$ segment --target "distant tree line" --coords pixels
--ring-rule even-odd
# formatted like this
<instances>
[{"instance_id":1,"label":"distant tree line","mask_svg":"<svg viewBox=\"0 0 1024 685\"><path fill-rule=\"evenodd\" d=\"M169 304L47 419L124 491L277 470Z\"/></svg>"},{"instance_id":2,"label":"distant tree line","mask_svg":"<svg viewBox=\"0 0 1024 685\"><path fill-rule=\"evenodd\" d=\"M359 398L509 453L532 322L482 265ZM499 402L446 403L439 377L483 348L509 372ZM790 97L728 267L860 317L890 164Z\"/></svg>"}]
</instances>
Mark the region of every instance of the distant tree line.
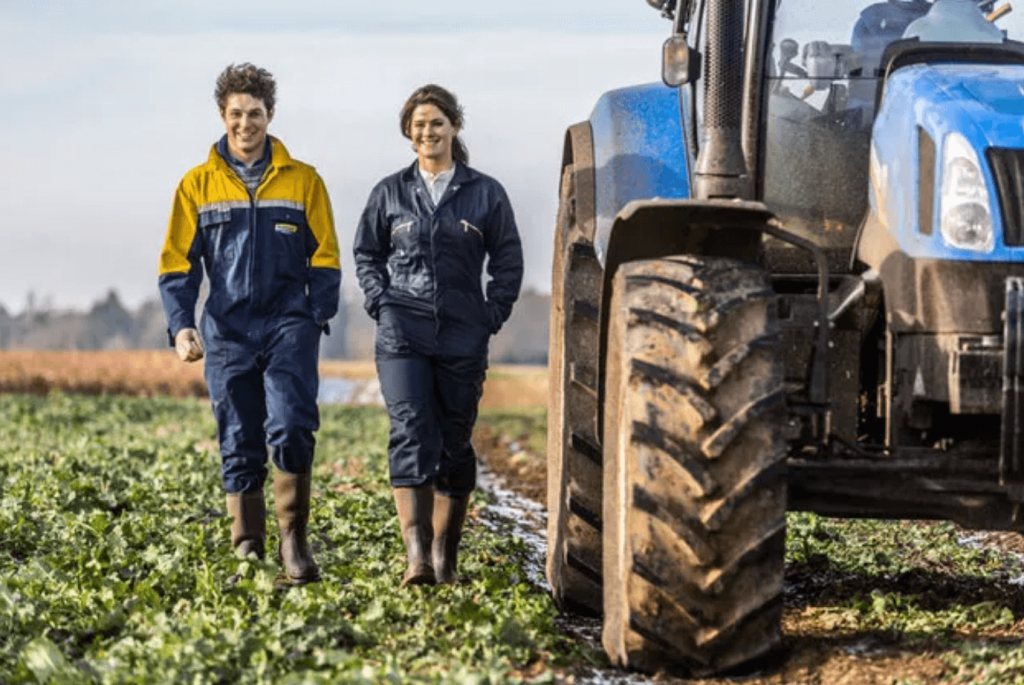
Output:
<instances>
[{"instance_id":1,"label":"distant tree line","mask_svg":"<svg viewBox=\"0 0 1024 685\"><path fill-rule=\"evenodd\" d=\"M0 349L79 350L152 349L169 348L164 312L158 300L149 300L133 311L125 307L115 290L111 290L104 299L98 300L88 311L60 310L30 293L26 300L27 306L20 314L12 315L0 304ZM491 363L514 363L545 364L547 355L549 296L526 289L517 303L510 319L491 345ZM339 312L330 322L331 334L322 340L321 354L324 359L372 359L374 330L373 321L366 316L359 301L348 300L342 302Z\"/></svg>"}]
</instances>

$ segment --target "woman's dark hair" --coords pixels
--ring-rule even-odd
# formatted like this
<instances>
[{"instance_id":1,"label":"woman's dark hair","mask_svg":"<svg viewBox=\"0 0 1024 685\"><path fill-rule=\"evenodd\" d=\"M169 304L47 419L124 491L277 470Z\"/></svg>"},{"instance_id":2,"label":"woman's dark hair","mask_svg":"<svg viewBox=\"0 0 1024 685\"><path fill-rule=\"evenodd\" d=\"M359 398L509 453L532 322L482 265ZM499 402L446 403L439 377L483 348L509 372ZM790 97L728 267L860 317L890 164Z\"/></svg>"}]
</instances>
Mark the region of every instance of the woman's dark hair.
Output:
<instances>
[{"instance_id":1,"label":"woman's dark hair","mask_svg":"<svg viewBox=\"0 0 1024 685\"><path fill-rule=\"evenodd\" d=\"M402 134L407 138L411 139L411 121L413 112L418 105L434 105L446 116L452 125L461 131L464 124L463 107L459 104L455 95L446 89L436 84L428 84L419 88L411 94L403 106L400 115L400 123ZM453 141L453 159L467 165L469 158L468 150L459 135Z\"/></svg>"},{"instance_id":2,"label":"woman's dark hair","mask_svg":"<svg viewBox=\"0 0 1024 685\"><path fill-rule=\"evenodd\" d=\"M228 65L218 77L214 94L218 107L221 112L225 110L227 99L231 94L240 93L250 95L255 98L261 100L269 113L273 112L275 104L276 83L271 73L250 63L243 63L238 65L232 64Z\"/></svg>"}]
</instances>

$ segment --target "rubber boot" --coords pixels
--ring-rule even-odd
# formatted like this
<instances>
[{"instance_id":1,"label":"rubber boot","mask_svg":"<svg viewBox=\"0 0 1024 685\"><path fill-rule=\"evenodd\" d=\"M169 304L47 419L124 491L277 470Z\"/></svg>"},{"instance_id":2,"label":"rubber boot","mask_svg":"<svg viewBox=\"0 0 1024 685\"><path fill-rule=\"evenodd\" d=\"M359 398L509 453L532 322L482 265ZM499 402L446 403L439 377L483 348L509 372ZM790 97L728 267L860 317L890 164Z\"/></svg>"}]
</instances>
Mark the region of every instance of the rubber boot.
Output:
<instances>
[{"instance_id":1,"label":"rubber boot","mask_svg":"<svg viewBox=\"0 0 1024 685\"><path fill-rule=\"evenodd\" d=\"M260 559L264 559L266 529L265 524L266 512L263 489L256 492L238 493L229 493L226 497L227 515L232 519L231 526L231 544L236 553L242 556L249 556L254 555Z\"/></svg>"},{"instance_id":2,"label":"rubber boot","mask_svg":"<svg viewBox=\"0 0 1024 685\"><path fill-rule=\"evenodd\" d=\"M433 529L432 558L437 584L448 584L455 583L457 579L457 554L463 525L468 507L469 497L452 498L435 492L433 515Z\"/></svg>"},{"instance_id":3,"label":"rubber boot","mask_svg":"<svg viewBox=\"0 0 1024 685\"><path fill-rule=\"evenodd\" d=\"M406 546L408 566L402 578L401 585L431 585L435 583L435 573L431 564L430 553L433 532L431 518L433 508L434 492L431 485L415 487L399 487L392 490L399 519L403 540Z\"/></svg>"},{"instance_id":4,"label":"rubber boot","mask_svg":"<svg viewBox=\"0 0 1024 685\"><path fill-rule=\"evenodd\" d=\"M307 542L307 531L310 509L311 473L296 474L275 470L273 483L275 496L275 504L281 540L278 554L289 583L293 585L302 585L320 580L320 571L313 557Z\"/></svg>"}]
</instances>

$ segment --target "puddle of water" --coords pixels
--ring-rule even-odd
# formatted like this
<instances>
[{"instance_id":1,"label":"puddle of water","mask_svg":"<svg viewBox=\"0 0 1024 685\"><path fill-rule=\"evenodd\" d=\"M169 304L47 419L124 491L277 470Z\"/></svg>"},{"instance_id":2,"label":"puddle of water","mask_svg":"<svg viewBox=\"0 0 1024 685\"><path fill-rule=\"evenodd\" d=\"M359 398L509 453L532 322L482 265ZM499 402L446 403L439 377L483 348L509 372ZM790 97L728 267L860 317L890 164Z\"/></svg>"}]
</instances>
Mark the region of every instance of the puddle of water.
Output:
<instances>
[{"instance_id":1,"label":"puddle of water","mask_svg":"<svg viewBox=\"0 0 1024 685\"><path fill-rule=\"evenodd\" d=\"M383 406L383 400L378 379L374 378L365 380L335 377L325 377L320 379L317 404L342 404Z\"/></svg>"},{"instance_id":2,"label":"puddle of water","mask_svg":"<svg viewBox=\"0 0 1024 685\"><path fill-rule=\"evenodd\" d=\"M957 537L957 543L961 546L973 549L980 549L984 547L984 543L988 536L983 533L976 533L971 535L962 535Z\"/></svg>"},{"instance_id":3,"label":"puddle of water","mask_svg":"<svg viewBox=\"0 0 1024 685\"><path fill-rule=\"evenodd\" d=\"M1004 549L1000 548L998 544L993 544L989 542L990 536L988 531L972 531L971 533L957 536L957 544L970 549L982 549L991 548L997 550L999 553L1007 555L1018 560L1024 560L1024 555ZM1012 586L1024 586L1024 575L1019 575L1009 578L1006 582Z\"/></svg>"},{"instance_id":4,"label":"puddle of water","mask_svg":"<svg viewBox=\"0 0 1024 685\"><path fill-rule=\"evenodd\" d=\"M347 403L356 389L357 381L343 378L321 378L320 380L317 400L318 404L328 404Z\"/></svg>"},{"instance_id":5,"label":"puddle of water","mask_svg":"<svg viewBox=\"0 0 1024 685\"><path fill-rule=\"evenodd\" d=\"M545 509L539 504L508 489L503 479L487 469L484 464L478 462L478 486L488 494L491 500L481 512L481 522L492 530L510 533L522 540L527 551L527 558L524 564L524 571L529 581L547 593L551 591L545 575L547 518ZM601 619L560 613L555 622L565 634L598 650L602 649L600 641L601 629ZM654 682L652 678L642 674L630 673L615 669L600 669L589 667L574 677L574 682L580 685L639 685Z\"/></svg>"},{"instance_id":6,"label":"puddle of water","mask_svg":"<svg viewBox=\"0 0 1024 685\"><path fill-rule=\"evenodd\" d=\"M546 512L539 504L523 497L504 487L503 480L485 468L482 464L478 464L478 486L489 494L492 500L481 513L482 522L490 529L509 531L524 542L528 552L524 570L532 583L546 592L550 593L550 587L545 576L546 542Z\"/></svg>"}]
</instances>

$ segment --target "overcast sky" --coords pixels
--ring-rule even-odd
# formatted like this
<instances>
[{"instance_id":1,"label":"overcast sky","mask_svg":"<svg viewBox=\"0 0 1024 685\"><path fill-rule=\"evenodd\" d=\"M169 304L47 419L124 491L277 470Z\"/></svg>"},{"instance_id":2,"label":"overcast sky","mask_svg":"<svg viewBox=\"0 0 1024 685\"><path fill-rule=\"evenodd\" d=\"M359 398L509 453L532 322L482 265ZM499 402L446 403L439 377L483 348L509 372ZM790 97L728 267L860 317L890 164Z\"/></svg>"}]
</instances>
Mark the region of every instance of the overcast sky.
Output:
<instances>
[{"instance_id":1,"label":"overcast sky","mask_svg":"<svg viewBox=\"0 0 1024 685\"><path fill-rule=\"evenodd\" d=\"M186 171L206 159L210 145L224 132L211 95L215 78L227 63L251 61L272 71L278 79L278 106L270 131L281 138L295 156L318 167L331 193L343 258L343 286L355 288L351 256L352 233L369 191L378 179L413 161L411 147L398 131L397 112L410 92L424 83L437 82L456 92L466 109L465 137L474 166L502 181L513 203L527 253L526 285L547 292L562 140L566 126L587 118L600 94L613 88L660 79L660 46L671 27L643 0L171 0L92 0L84 3L49 0L0 0L0 143L4 216L0 252L0 304L10 312L23 311L31 291L37 303L84 309L114 288L131 308L157 296L157 264L174 188ZM1001 24L1024 24L1024 10Z\"/></svg>"},{"instance_id":2,"label":"overcast sky","mask_svg":"<svg viewBox=\"0 0 1024 685\"><path fill-rule=\"evenodd\" d=\"M602 91L659 79L660 45L670 28L643 0L519 0L513 3L462 0L348 2L317 0L111 0L75 3L5 0L0 3L0 142L2 152L3 246L0 250L0 302L10 313L24 310L29 292L57 307L85 308L114 288L131 308L156 295L156 269L174 188L184 172L206 159L210 144L224 132L211 95L216 76L227 63L251 61L272 71L278 81L278 106L271 128L295 156L318 167L331 193L343 255L344 285L356 286L350 254L354 227L372 185L382 177L413 161L412 150L397 128L398 109L414 87L434 81L454 90L467 110L464 134L474 166L502 181L512 199L527 253L526 285L548 291L551 243L563 132L568 125L586 118Z\"/></svg>"}]
</instances>

